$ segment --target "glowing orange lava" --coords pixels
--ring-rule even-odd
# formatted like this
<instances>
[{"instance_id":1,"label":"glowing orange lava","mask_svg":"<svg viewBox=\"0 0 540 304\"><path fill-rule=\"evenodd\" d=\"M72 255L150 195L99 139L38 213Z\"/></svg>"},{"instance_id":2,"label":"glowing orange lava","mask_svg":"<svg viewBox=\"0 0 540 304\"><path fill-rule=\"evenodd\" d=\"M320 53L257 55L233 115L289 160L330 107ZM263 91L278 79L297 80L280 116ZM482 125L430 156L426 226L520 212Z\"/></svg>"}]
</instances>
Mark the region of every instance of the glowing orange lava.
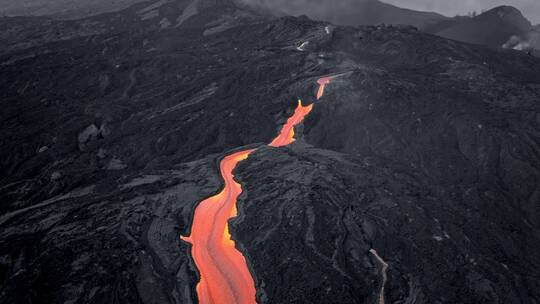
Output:
<instances>
[{"instance_id":1,"label":"glowing orange lava","mask_svg":"<svg viewBox=\"0 0 540 304\"><path fill-rule=\"evenodd\" d=\"M317 82L319 85L319 87L317 95L317 100L318 100L324 95L325 87L329 84L333 77L329 76L328 77L324 77L319 79Z\"/></svg>"},{"instance_id":2,"label":"glowing orange lava","mask_svg":"<svg viewBox=\"0 0 540 304\"><path fill-rule=\"evenodd\" d=\"M371 249L370 251L375 257L381 265L382 266L381 273L383 281L382 280L381 288L379 294L378 304L385 304L385 287L387 280L387 271L389 266L379 255L375 249Z\"/></svg>"},{"instance_id":3,"label":"glowing orange lava","mask_svg":"<svg viewBox=\"0 0 540 304\"><path fill-rule=\"evenodd\" d=\"M228 220L236 215L236 200L242 192L241 185L234 180L233 170L239 162L246 159L253 150L244 150L227 156L220 162L220 170L224 183L224 188L220 193L201 202L196 208L190 236L182 239L192 244L192 254L201 276L197 289L199 303L256 303L255 286L244 257L235 247L235 243L231 238L228 227Z\"/></svg>"},{"instance_id":4,"label":"glowing orange lava","mask_svg":"<svg viewBox=\"0 0 540 304\"><path fill-rule=\"evenodd\" d=\"M280 147L289 145L295 141L294 136L295 135L294 131L294 127L304 120L304 118L311 112L313 105L303 106L301 100L299 100L298 105L293 115L288 119L286 123L282 128L279 135L272 141L269 145L273 147Z\"/></svg>"},{"instance_id":5,"label":"glowing orange lava","mask_svg":"<svg viewBox=\"0 0 540 304\"><path fill-rule=\"evenodd\" d=\"M236 202L242 191L241 185L235 181L233 171L240 162L246 159L255 150L251 149L237 152L227 156L220 162L220 172L224 182L224 188L220 193L204 200L196 207L190 235L181 239L192 244L192 256L200 274L200 280L197 286L197 292L199 303L204 304L241 304L256 303L256 294L255 285L244 256L237 250L229 232L228 220L237 216ZM276 138L269 145L273 147L280 147L288 145L294 142L294 129L311 111L313 105L303 106L300 100L294 114L287 121ZM330 77L322 83L319 79L319 84L323 86L330 82Z\"/></svg>"}]
</instances>

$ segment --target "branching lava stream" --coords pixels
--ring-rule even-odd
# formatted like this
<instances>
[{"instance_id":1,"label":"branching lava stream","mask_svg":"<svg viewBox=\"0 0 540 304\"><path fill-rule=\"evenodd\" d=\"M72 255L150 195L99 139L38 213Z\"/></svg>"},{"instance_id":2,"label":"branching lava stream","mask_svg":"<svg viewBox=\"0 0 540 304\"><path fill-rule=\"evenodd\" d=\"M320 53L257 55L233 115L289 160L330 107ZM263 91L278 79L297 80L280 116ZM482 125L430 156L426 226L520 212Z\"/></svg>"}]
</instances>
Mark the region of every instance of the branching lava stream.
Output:
<instances>
[{"instance_id":1,"label":"branching lava stream","mask_svg":"<svg viewBox=\"0 0 540 304\"><path fill-rule=\"evenodd\" d=\"M238 163L248 158L254 150L250 149L233 153L223 158L220 163L220 173L224 182L224 187L220 193L204 200L196 207L190 237L182 237L183 240L192 244L191 254L200 273L200 281L196 287L199 303L204 304L239 304L256 303L256 293L254 281L248 268L245 257L237 250L229 232L228 220L237 216L236 202L242 191L242 187L234 178L233 172ZM281 147L286 146L294 142L294 127L298 125L312 109L313 105L303 106L300 100L294 113L283 126L279 134L269 145L273 147ZM324 86L329 83L330 77L325 77L318 81L321 86L317 95L317 99L321 98L324 91Z\"/></svg>"}]
</instances>

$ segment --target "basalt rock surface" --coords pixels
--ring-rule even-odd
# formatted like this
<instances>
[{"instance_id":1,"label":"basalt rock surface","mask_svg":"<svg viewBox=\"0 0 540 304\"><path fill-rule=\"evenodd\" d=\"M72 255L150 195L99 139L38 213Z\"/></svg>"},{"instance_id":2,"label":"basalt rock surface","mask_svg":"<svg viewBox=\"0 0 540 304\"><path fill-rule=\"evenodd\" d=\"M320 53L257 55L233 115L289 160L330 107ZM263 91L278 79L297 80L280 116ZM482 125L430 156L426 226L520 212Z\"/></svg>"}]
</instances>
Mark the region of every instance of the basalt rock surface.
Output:
<instances>
[{"instance_id":1,"label":"basalt rock surface","mask_svg":"<svg viewBox=\"0 0 540 304\"><path fill-rule=\"evenodd\" d=\"M390 164L387 160L370 154L352 155L296 144L287 149L262 149L251 156L238 170L246 191L240 205L243 216L233 222L234 231L241 243L246 245L257 282L262 288L261 298L267 303L376 303L381 284L380 266L369 250L375 248L389 266L388 281L385 286L387 303L518 303L538 298L538 259L533 252L536 248L534 230L521 218L521 213L493 198L497 194L484 188L471 186L460 196L441 193L419 171ZM492 209L482 208L482 204L490 204Z\"/></svg>"},{"instance_id":2,"label":"basalt rock surface","mask_svg":"<svg viewBox=\"0 0 540 304\"><path fill-rule=\"evenodd\" d=\"M217 163L229 150L244 146L261 147L235 171L245 190L239 202L239 217L231 221L231 232L253 271L260 303L376 303L382 282L381 266L370 250L374 248L389 265L385 291L387 303L536 303L540 301L540 182L540 60L515 51L493 50L443 39L405 27L340 27L303 18L271 18L224 1L143 3L123 11L76 21L53 21L60 35L40 36L42 19L2 18L2 27L12 28L9 46L0 55L1 134L0 138L0 303L196 303L195 286L199 276L180 235L188 235L195 205L221 188ZM289 148L265 148L295 107L297 98L316 105L304 125L296 130L298 141ZM318 77L341 74L330 83L323 98L315 103Z\"/></svg>"}]
</instances>

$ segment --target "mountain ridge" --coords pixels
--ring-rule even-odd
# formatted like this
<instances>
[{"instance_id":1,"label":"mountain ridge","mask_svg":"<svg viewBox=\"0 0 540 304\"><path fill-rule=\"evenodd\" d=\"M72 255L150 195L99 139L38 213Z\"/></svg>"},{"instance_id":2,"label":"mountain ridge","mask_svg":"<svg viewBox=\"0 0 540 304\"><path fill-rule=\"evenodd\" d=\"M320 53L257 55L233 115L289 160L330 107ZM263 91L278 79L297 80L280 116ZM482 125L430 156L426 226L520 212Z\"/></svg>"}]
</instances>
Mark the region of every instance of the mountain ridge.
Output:
<instances>
[{"instance_id":1,"label":"mountain ridge","mask_svg":"<svg viewBox=\"0 0 540 304\"><path fill-rule=\"evenodd\" d=\"M513 36L521 36L532 28L532 24L527 20L517 8L509 6L499 6L484 12L476 16L469 18L460 18L458 17L451 21L441 28L441 26L431 29L427 28L426 31L446 38L472 43L485 45L493 47L501 47Z\"/></svg>"}]
</instances>

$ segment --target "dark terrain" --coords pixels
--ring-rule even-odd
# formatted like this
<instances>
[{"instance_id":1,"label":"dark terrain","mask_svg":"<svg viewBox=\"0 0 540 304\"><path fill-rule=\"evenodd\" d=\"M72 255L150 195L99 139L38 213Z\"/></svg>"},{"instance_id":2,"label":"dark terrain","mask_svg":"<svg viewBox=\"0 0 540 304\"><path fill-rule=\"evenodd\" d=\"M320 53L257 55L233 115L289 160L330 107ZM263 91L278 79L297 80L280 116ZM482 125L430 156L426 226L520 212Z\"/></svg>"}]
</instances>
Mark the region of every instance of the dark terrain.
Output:
<instances>
[{"instance_id":1,"label":"dark terrain","mask_svg":"<svg viewBox=\"0 0 540 304\"><path fill-rule=\"evenodd\" d=\"M277 16L297 16L306 15L315 20L330 22L334 24L350 26L367 25L410 25L429 33L454 40L497 48L501 47L518 50L540 57L540 30L532 25L517 8L510 6L499 6L482 12L476 15L449 17L433 12L418 11L399 7L377 0L343 0L337 1L325 0L231 0ZM86 30L96 30L95 18L87 18L87 23L82 22L62 23L64 29L59 30L56 24L51 23L51 18L58 20L69 20L98 15L105 12L113 12L132 4L144 2L141 0L119 0L111 1L95 0L90 2L79 0L0 0L0 14L8 16L45 16L41 19L35 18L30 22L25 18L23 22L10 20L4 37L8 37L5 43L11 44L14 39L11 34L20 32L14 30L14 24L25 27L24 37L33 39L36 30L46 32L44 36L38 38L43 41L69 37L80 29L71 27L79 25ZM192 0L193 5L189 5L189 1L161 0L156 2L171 11L164 15L176 15L179 8L189 7L186 12L193 12L193 9L200 0ZM20 37L16 39L24 44L29 43ZM60 31L65 37L58 37ZM144 20L151 15L144 15Z\"/></svg>"},{"instance_id":2,"label":"dark terrain","mask_svg":"<svg viewBox=\"0 0 540 304\"><path fill-rule=\"evenodd\" d=\"M301 15L306 15L313 19L326 21L341 25L377 25L379 24L410 25L421 28L446 20L451 19L438 13L430 12L416 11L399 7L377 0L342 0L338 1L320 0L275 0L271 1L259 0L240 0L260 7L266 8L276 13L283 13L294 16Z\"/></svg>"},{"instance_id":3,"label":"dark terrain","mask_svg":"<svg viewBox=\"0 0 540 304\"><path fill-rule=\"evenodd\" d=\"M485 11L477 15L448 17L432 12L424 12L401 8L376 0L344 0L340 1L318 0L297 0L293 1L283 0L266 1L262 0L243 0L250 2L258 2L267 3L259 5L279 14L281 12L292 15L307 15L313 19L331 22L335 24L352 26L389 24L398 26L403 25L413 26L423 31L449 39L496 48L509 48L527 52L534 55L540 55L540 30L536 29L523 15L517 8L510 6L499 6Z\"/></svg>"},{"instance_id":4,"label":"dark terrain","mask_svg":"<svg viewBox=\"0 0 540 304\"><path fill-rule=\"evenodd\" d=\"M220 188L217 161L230 150L243 146L261 146L236 172L245 189L239 204L239 217L231 222L231 231L252 268L260 303L376 303L381 284L380 266L369 250L374 248L389 265L386 303L540 303L540 59L516 51L491 49L440 38L409 27L377 26L345 27L293 17L274 18L223 0L180 1L159 4L143 3L116 13L69 21L27 17L0 18L0 94L1 110L0 154L0 303L195 303L198 275L189 255L188 245L179 239L188 232L196 204ZM298 141L286 149L265 147L294 109L298 97L313 103L319 76L346 73L333 81L302 127L297 129ZM309 40L303 52L296 48Z\"/></svg>"},{"instance_id":5,"label":"dark terrain","mask_svg":"<svg viewBox=\"0 0 540 304\"><path fill-rule=\"evenodd\" d=\"M145 2L142 0L94 0L90 1L66 0L19 0L15 1L9 0L0 0L0 15L5 16L54 16L55 18L70 19L75 19L99 14L107 12L118 11L136 3Z\"/></svg>"}]
</instances>

